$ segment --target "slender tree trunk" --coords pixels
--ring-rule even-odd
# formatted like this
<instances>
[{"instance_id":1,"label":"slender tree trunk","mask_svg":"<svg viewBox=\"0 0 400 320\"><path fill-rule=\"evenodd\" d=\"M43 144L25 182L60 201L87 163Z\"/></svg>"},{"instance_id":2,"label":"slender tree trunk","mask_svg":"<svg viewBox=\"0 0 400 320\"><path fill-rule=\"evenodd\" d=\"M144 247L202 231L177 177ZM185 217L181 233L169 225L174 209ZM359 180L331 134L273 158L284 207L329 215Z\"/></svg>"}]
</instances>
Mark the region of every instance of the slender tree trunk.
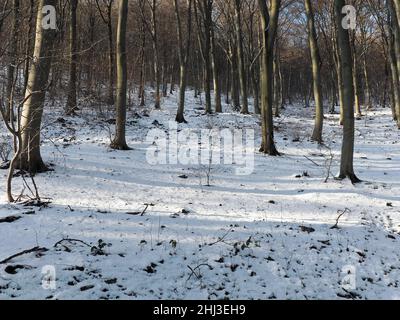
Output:
<instances>
[{"instance_id":1,"label":"slender tree trunk","mask_svg":"<svg viewBox=\"0 0 400 320\"><path fill-rule=\"evenodd\" d=\"M156 89L155 96L155 109L161 109L161 102L160 81L159 58L158 32L157 19L157 0L152 0L152 4L151 8L152 14L152 37L154 61L154 70L155 84L156 86L155 91Z\"/></svg>"},{"instance_id":2,"label":"slender tree trunk","mask_svg":"<svg viewBox=\"0 0 400 320\"><path fill-rule=\"evenodd\" d=\"M119 150L130 150L126 142L126 115L127 93L127 68L126 35L128 15L128 0L119 0L119 14L117 34L117 78L116 123L116 132L115 137L111 145L111 148Z\"/></svg>"},{"instance_id":3,"label":"slender tree trunk","mask_svg":"<svg viewBox=\"0 0 400 320\"><path fill-rule=\"evenodd\" d=\"M344 114L343 107L344 103L343 86L343 80L342 73L343 69L342 66L342 62L340 53L340 49L338 46L337 42L334 42L334 52L337 72L336 73L337 78L338 90L340 109L340 117L339 121L340 125L343 125L343 120ZM336 33L335 37L338 38L338 29L334 32ZM341 28L341 23L340 25L336 28ZM354 88L353 91L354 93Z\"/></svg>"},{"instance_id":4,"label":"slender tree trunk","mask_svg":"<svg viewBox=\"0 0 400 320\"><path fill-rule=\"evenodd\" d=\"M398 127L400 130L400 74L399 63L396 50L396 46L400 46L400 40L399 29L397 25L395 8L392 1L388 1L390 19L389 17L390 25L388 26L389 38L389 54L391 74L392 80L393 102L393 106L395 113L395 117L394 117L397 122ZM396 1L393 2L396 3Z\"/></svg>"},{"instance_id":5,"label":"slender tree trunk","mask_svg":"<svg viewBox=\"0 0 400 320\"><path fill-rule=\"evenodd\" d=\"M241 15L241 0L235 0L235 26L237 46L237 51L239 71L240 88L241 92L242 99L242 103L241 114L249 114L248 101L248 91L247 86L245 64L245 60L243 46L242 18Z\"/></svg>"},{"instance_id":6,"label":"slender tree trunk","mask_svg":"<svg viewBox=\"0 0 400 320\"><path fill-rule=\"evenodd\" d=\"M66 107L66 115L74 115L78 109L77 106L77 57L77 14L78 0L70 0L70 10L69 33L69 70L69 76L68 95Z\"/></svg>"},{"instance_id":7,"label":"slender tree trunk","mask_svg":"<svg viewBox=\"0 0 400 320\"><path fill-rule=\"evenodd\" d=\"M40 172L46 171L47 169L42 159L40 151L40 132L46 91L51 65L53 44L55 40L56 30L50 29L44 29L42 26L42 20L43 16L42 11L43 6L50 5L56 7L57 0L40 0L38 7L38 13L37 18L35 46L33 60L30 70L28 84L26 92L26 100L23 106L21 124L22 132L22 148L20 157L17 165L19 169L26 170L32 174Z\"/></svg>"},{"instance_id":8,"label":"slender tree trunk","mask_svg":"<svg viewBox=\"0 0 400 320\"><path fill-rule=\"evenodd\" d=\"M206 113L210 114L212 113L211 92L211 80L212 76L211 63L211 38L212 18L212 14L213 0L196 0L195 11L196 20L199 31L198 37L199 39L199 44L203 62L204 76L203 81L204 85L206 108ZM200 15L201 21L199 20L199 16L198 11L200 11Z\"/></svg>"},{"instance_id":9,"label":"slender tree trunk","mask_svg":"<svg viewBox=\"0 0 400 320\"><path fill-rule=\"evenodd\" d=\"M238 72L238 67L237 62L238 60L237 55L237 51L232 48L234 43L230 40L229 49L231 57L230 62L231 60L231 95L233 106L234 109L238 111L241 109L240 102L240 96L238 80L239 77Z\"/></svg>"},{"instance_id":10,"label":"slender tree trunk","mask_svg":"<svg viewBox=\"0 0 400 320\"><path fill-rule=\"evenodd\" d=\"M33 32L32 32L34 27L33 22L34 18L34 14L35 0L30 0L30 7L28 25L28 32L26 38L25 59L26 59L24 65L24 94L25 94L28 82L31 53L31 49Z\"/></svg>"},{"instance_id":11,"label":"slender tree trunk","mask_svg":"<svg viewBox=\"0 0 400 320\"><path fill-rule=\"evenodd\" d=\"M364 92L364 102L366 110L371 110L372 108L371 96L371 92L369 76L367 64L367 57L366 52L363 56L363 69L365 85Z\"/></svg>"},{"instance_id":12,"label":"slender tree trunk","mask_svg":"<svg viewBox=\"0 0 400 320\"><path fill-rule=\"evenodd\" d=\"M188 31L187 33L186 48L184 48L183 30L179 8L179 0L174 0L175 12L177 23L177 28L179 48L180 75L179 103L176 119L177 123L185 123L187 122L184 117L185 103L186 86L187 80L187 75L186 70L189 58L190 52L192 20L192 0L187 0L188 11L187 14L187 27Z\"/></svg>"},{"instance_id":13,"label":"slender tree trunk","mask_svg":"<svg viewBox=\"0 0 400 320\"><path fill-rule=\"evenodd\" d=\"M227 63L226 77L225 88L225 104L229 105L230 103L230 97L231 77L231 65L229 60Z\"/></svg>"},{"instance_id":14,"label":"slender tree trunk","mask_svg":"<svg viewBox=\"0 0 400 320\"><path fill-rule=\"evenodd\" d=\"M307 15L308 25L308 31L309 45L312 64L313 86L314 97L316 112L314 130L312 136L312 140L322 144L322 137L324 114L322 91L321 85L320 56L315 25L314 12L312 7L311 0L305 0L305 6Z\"/></svg>"},{"instance_id":15,"label":"slender tree trunk","mask_svg":"<svg viewBox=\"0 0 400 320\"><path fill-rule=\"evenodd\" d=\"M215 109L216 113L221 113L222 111L221 94L221 90L219 82L219 74L217 58L217 52L216 48L215 37L214 26L212 26L211 29L211 51L212 61L213 81L214 89L215 105Z\"/></svg>"},{"instance_id":16,"label":"slender tree trunk","mask_svg":"<svg viewBox=\"0 0 400 320\"><path fill-rule=\"evenodd\" d=\"M114 97L114 76L115 72L114 57L114 42L113 38L112 21L112 0L108 6L107 12L108 18L107 28L108 32L108 39L109 51L108 49L109 57L109 83L108 104L113 105L115 100Z\"/></svg>"},{"instance_id":17,"label":"slender tree trunk","mask_svg":"<svg viewBox=\"0 0 400 320\"><path fill-rule=\"evenodd\" d=\"M279 97L280 89L279 84L280 86L279 79L279 75L278 56L277 51L276 49L273 65L274 84L273 85L273 95L274 111L275 109L274 116L277 118L281 117L280 116L280 111L281 111L279 103Z\"/></svg>"},{"instance_id":18,"label":"slender tree trunk","mask_svg":"<svg viewBox=\"0 0 400 320\"><path fill-rule=\"evenodd\" d=\"M6 116L8 121L10 116L9 111L12 106L11 95L13 90L14 84L14 80L16 72L18 42L19 34L18 29L19 31L20 7L20 0L13 0L12 5L12 18L11 39L8 52L7 80L6 95L7 103Z\"/></svg>"},{"instance_id":19,"label":"slender tree trunk","mask_svg":"<svg viewBox=\"0 0 400 320\"><path fill-rule=\"evenodd\" d=\"M341 83L343 94L343 140L341 156L341 162L339 179L349 178L353 184L360 182L354 172L353 164L354 154L355 127L354 106L354 99L353 68L353 62L351 53L351 49L349 31L342 27L342 18L343 20L342 10L345 5L345 0L335 0L335 9L337 32L337 44L341 62L342 73L341 71L342 83Z\"/></svg>"},{"instance_id":20,"label":"slender tree trunk","mask_svg":"<svg viewBox=\"0 0 400 320\"><path fill-rule=\"evenodd\" d=\"M353 63L353 79L354 95L355 95L354 99L355 107L355 111L357 118L360 118L362 115L360 102L359 89L358 65L357 52L357 48L355 42L355 40L356 36L354 32L353 35L351 42L352 53Z\"/></svg>"},{"instance_id":21,"label":"slender tree trunk","mask_svg":"<svg viewBox=\"0 0 400 320\"><path fill-rule=\"evenodd\" d=\"M258 0L261 13L263 46L263 51L261 57L262 64L261 69L261 85L262 107L262 145L260 151L273 156L279 155L275 145L274 138L273 115L273 72L274 50L274 46L277 33L280 6L281 0L270 0L270 12L265 0Z\"/></svg>"}]
</instances>

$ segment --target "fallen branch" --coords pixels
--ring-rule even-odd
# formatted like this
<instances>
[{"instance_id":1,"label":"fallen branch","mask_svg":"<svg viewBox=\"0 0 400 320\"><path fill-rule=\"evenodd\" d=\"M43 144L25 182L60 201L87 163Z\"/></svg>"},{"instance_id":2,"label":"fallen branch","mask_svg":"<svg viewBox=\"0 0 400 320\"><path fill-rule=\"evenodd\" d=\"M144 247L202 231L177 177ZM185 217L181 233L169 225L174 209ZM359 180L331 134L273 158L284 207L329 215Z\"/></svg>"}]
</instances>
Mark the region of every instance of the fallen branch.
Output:
<instances>
[{"instance_id":1,"label":"fallen branch","mask_svg":"<svg viewBox=\"0 0 400 320\"><path fill-rule=\"evenodd\" d=\"M9 217L1 218L0 219L0 223L11 223L16 221L22 218L19 216L7 216Z\"/></svg>"},{"instance_id":2,"label":"fallen branch","mask_svg":"<svg viewBox=\"0 0 400 320\"><path fill-rule=\"evenodd\" d=\"M35 253L40 253L48 251L48 249L43 247L34 247L34 248L22 251L7 258L1 261L0 260L0 264L5 264L9 262L10 261L15 258L26 254Z\"/></svg>"},{"instance_id":3,"label":"fallen branch","mask_svg":"<svg viewBox=\"0 0 400 320\"><path fill-rule=\"evenodd\" d=\"M63 242L70 242L68 243L76 242L81 243L88 247L92 248L93 246L81 240L77 239L63 239L59 241L54 245L54 248L59 247L57 246L62 245Z\"/></svg>"},{"instance_id":4,"label":"fallen branch","mask_svg":"<svg viewBox=\"0 0 400 320\"><path fill-rule=\"evenodd\" d=\"M145 203L147 204L144 204L145 206L144 210L141 212L127 212L126 214L130 215L134 215L138 216L136 215L144 216L147 211L149 207L154 207L155 205L151 203L149 204Z\"/></svg>"}]
</instances>

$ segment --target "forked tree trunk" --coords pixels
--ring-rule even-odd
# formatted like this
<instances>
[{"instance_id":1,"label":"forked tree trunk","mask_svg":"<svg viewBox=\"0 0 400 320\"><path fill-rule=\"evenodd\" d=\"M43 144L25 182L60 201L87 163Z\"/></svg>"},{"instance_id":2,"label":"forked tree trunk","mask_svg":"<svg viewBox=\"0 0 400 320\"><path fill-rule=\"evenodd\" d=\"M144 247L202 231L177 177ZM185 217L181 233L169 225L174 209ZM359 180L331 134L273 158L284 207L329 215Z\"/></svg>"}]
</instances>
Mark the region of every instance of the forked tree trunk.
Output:
<instances>
[{"instance_id":1,"label":"forked tree trunk","mask_svg":"<svg viewBox=\"0 0 400 320\"><path fill-rule=\"evenodd\" d=\"M40 172L46 171L47 169L42 159L40 151L40 133L45 97L47 89L50 70L53 52L52 53L53 44L55 40L56 30L52 29L46 29L42 27L42 21L43 17L42 10L43 6L50 5L56 7L57 0L40 0L38 7L38 11L36 27L36 35L33 62L30 69L28 83L26 93L26 101L23 106L21 123L22 143L21 154L17 166L20 169L25 170L32 174Z\"/></svg>"}]
</instances>

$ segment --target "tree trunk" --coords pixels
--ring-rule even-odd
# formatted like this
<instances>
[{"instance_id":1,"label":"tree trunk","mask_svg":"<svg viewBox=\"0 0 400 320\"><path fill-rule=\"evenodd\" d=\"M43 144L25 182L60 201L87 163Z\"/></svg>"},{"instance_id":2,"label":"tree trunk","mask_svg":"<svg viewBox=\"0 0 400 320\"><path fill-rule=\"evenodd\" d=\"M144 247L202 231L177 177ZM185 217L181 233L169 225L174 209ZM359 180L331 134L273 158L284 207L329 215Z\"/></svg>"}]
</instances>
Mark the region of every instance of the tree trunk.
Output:
<instances>
[{"instance_id":1,"label":"tree trunk","mask_svg":"<svg viewBox=\"0 0 400 320\"><path fill-rule=\"evenodd\" d=\"M238 67L237 62L238 60L237 55L237 51L232 48L233 44L230 40L229 49L231 57L230 62L231 60L231 96L234 110L240 111L239 110L241 109L240 102L240 96L238 80L239 76L238 75Z\"/></svg>"},{"instance_id":2,"label":"tree trunk","mask_svg":"<svg viewBox=\"0 0 400 320\"><path fill-rule=\"evenodd\" d=\"M69 75L68 96L66 108L66 115L75 115L76 111L78 110L77 105L77 42L77 12L78 0L70 0L70 10L69 41Z\"/></svg>"},{"instance_id":3,"label":"tree trunk","mask_svg":"<svg viewBox=\"0 0 400 320\"><path fill-rule=\"evenodd\" d=\"M26 100L23 106L21 123L22 131L22 148L20 157L17 165L19 169L25 170L32 174L40 172L46 171L47 169L42 159L40 151L40 133L44 104L52 58L52 52L53 44L55 40L56 30L50 29L44 29L42 26L42 8L47 5L56 6L57 0L40 0L38 7L38 11L36 29L36 34L33 64L31 65L27 89L25 97Z\"/></svg>"},{"instance_id":4,"label":"tree trunk","mask_svg":"<svg viewBox=\"0 0 400 320\"><path fill-rule=\"evenodd\" d=\"M115 137L111 145L111 148L119 150L130 150L126 142L126 137L125 133L126 129L126 114L127 92L127 68L126 35L128 15L128 0L119 0L119 16L117 34L117 78L116 123L116 132Z\"/></svg>"},{"instance_id":5,"label":"tree trunk","mask_svg":"<svg viewBox=\"0 0 400 320\"><path fill-rule=\"evenodd\" d=\"M355 111L357 118L360 118L362 115L360 102L359 91L359 84L358 69L357 48L355 43L356 37L355 33L353 33L353 38L351 42L352 55L353 61L353 79L354 95Z\"/></svg>"},{"instance_id":6,"label":"tree trunk","mask_svg":"<svg viewBox=\"0 0 400 320\"><path fill-rule=\"evenodd\" d=\"M211 29L211 47L212 63L213 79L214 89L215 105L215 109L216 113L221 113L222 111L221 94L221 90L219 82L219 74L217 58L217 52L216 48L215 37L214 26L212 26Z\"/></svg>"},{"instance_id":7,"label":"tree trunk","mask_svg":"<svg viewBox=\"0 0 400 320\"><path fill-rule=\"evenodd\" d=\"M12 20L11 39L8 51L8 55L7 78L6 97L7 101L6 116L8 121L10 116L9 111L12 106L11 95L13 90L16 71L18 42L19 34L18 29L19 31L20 4L20 0L13 0L12 5Z\"/></svg>"},{"instance_id":8,"label":"tree trunk","mask_svg":"<svg viewBox=\"0 0 400 320\"><path fill-rule=\"evenodd\" d=\"M388 26L389 36L389 53L391 74L392 80L393 102L393 106L395 113L395 119L397 123L398 128L400 129L400 70L398 67L400 62L398 61L396 53L396 46L400 46L400 35L395 35L399 32L399 28L397 27L396 14L394 6L392 1L388 1L390 18L389 20L391 24ZM396 3L396 1L393 2Z\"/></svg>"},{"instance_id":9,"label":"tree trunk","mask_svg":"<svg viewBox=\"0 0 400 320\"><path fill-rule=\"evenodd\" d=\"M155 109L161 109L161 102L160 81L159 58L158 34L157 17L157 0L153 0L151 8L152 12L152 37L154 61L154 74L156 87L155 90L156 90L155 95Z\"/></svg>"},{"instance_id":10,"label":"tree trunk","mask_svg":"<svg viewBox=\"0 0 400 320\"><path fill-rule=\"evenodd\" d=\"M364 54L363 59L363 69L365 85L364 94L364 102L366 110L370 110L372 109L371 92L368 69L367 64L366 58L367 60L367 56L368 55Z\"/></svg>"},{"instance_id":11,"label":"tree trunk","mask_svg":"<svg viewBox=\"0 0 400 320\"><path fill-rule=\"evenodd\" d=\"M111 105L115 104L114 103L114 76L115 72L114 57L114 51L112 23L112 0L109 5L107 10L108 20L107 26L108 34L109 56L109 84L108 103Z\"/></svg>"},{"instance_id":12,"label":"tree trunk","mask_svg":"<svg viewBox=\"0 0 400 320\"><path fill-rule=\"evenodd\" d=\"M33 23L34 19L34 12L35 0L30 0L30 7L28 25L28 31L26 39L26 46L25 51L26 59L24 65L24 94L25 94L28 82L29 74L30 61L31 51L32 38L33 36L32 32L34 27Z\"/></svg>"},{"instance_id":13,"label":"tree trunk","mask_svg":"<svg viewBox=\"0 0 400 320\"><path fill-rule=\"evenodd\" d=\"M280 6L281 0L271 0L270 5L270 13L267 4L265 0L258 0L261 13L263 46L263 51L261 57L262 64L261 69L261 85L262 107L262 145L260 149L261 152L274 156L279 155L275 145L274 139L273 116L273 71L274 51L274 47L277 31Z\"/></svg>"},{"instance_id":14,"label":"tree trunk","mask_svg":"<svg viewBox=\"0 0 400 320\"><path fill-rule=\"evenodd\" d=\"M183 30L182 26L178 0L174 0L175 12L177 23L177 28L179 48L180 75L180 81L179 102L176 120L179 123L187 123L184 117L185 103L186 86L187 80L187 75L186 70L189 58L190 53L192 17L192 0L187 1L188 8L187 27L188 29L186 43L186 48L184 47Z\"/></svg>"},{"instance_id":15,"label":"tree trunk","mask_svg":"<svg viewBox=\"0 0 400 320\"><path fill-rule=\"evenodd\" d=\"M345 0L335 0L335 9L337 32L337 43L341 64L341 73L342 83L341 83L343 95L343 140L341 156L341 161L339 179L349 178L353 184L360 182L354 172L353 164L354 152L355 128L354 105L354 97L353 70L352 66L353 64L349 33L350 32L342 27L342 18L343 20L342 10L345 5Z\"/></svg>"},{"instance_id":16,"label":"tree trunk","mask_svg":"<svg viewBox=\"0 0 400 320\"><path fill-rule=\"evenodd\" d=\"M248 94L246 77L245 62L243 46L243 42L241 10L241 0L235 0L235 26L237 46L237 54L239 70L240 89L242 98L242 103L241 114L249 114L248 101Z\"/></svg>"},{"instance_id":17,"label":"tree trunk","mask_svg":"<svg viewBox=\"0 0 400 320\"><path fill-rule=\"evenodd\" d=\"M273 65L274 83L273 87L273 91L274 115L277 118L279 118L281 109L279 103L280 86L279 79L279 75L278 56L277 51L276 49Z\"/></svg>"},{"instance_id":18,"label":"tree trunk","mask_svg":"<svg viewBox=\"0 0 400 320\"><path fill-rule=\"evenodd\" d=\"M320 57L319 49L315 25L314 14L311 2L311 0L305 0L305 6L307 15L308 27L308 31L309 45L312 64L313 86L314 98L316 111L315 116L315 121L314 130L312 136L312 140L322 144L322 137L324 114L323 102L321 84Z\"/></svg>"},{"instance_id":19,"label":"tree trunk","mask_svg":"<svg viewBox=\"0 0 400 320\"><path fill-rule=\"evenodd\" d=\"M210 114L212 113L211 92L211 80L212 76L211 63L211 39L212 17L212 12L213 0L196 0L195 11L196 20L199 32L198 36L199 40L200 51L202 56L204 72L204 80L203 78L205 95L206 105L206 113ZM200 11L200 15L201 21L199 19L198 11Z\"/></svg>"}]
</instances>

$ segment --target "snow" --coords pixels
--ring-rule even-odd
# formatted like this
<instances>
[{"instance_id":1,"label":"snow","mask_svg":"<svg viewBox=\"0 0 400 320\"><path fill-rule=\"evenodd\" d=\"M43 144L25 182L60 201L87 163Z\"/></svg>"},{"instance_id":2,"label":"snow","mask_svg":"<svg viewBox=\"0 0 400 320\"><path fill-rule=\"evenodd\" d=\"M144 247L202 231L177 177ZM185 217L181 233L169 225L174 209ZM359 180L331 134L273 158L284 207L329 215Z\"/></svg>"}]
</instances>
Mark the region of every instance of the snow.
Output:
<instances>
[{"instance_id":1,"label":"snow","mask_svg":"<svg viewBox=\"0 0 400 320\"><path fill-rule=\"evenodd\" d=\"M81 116L58 121L61 111L56 108L48 109L45 115L42 152L45 160L53 164L54 172L38 175L35 179L42 197L52 199L48 208L27 207L7 204L4 198L0 202L0 217L17 216L22 218L11 223L0 223L0 261L18 252L38 246L47 248L46 253L22 255L0 266L0 299L305 299L400 299L400 197L400 160L399 135L388 109L371 110L356 126L355 169L364 183L354 186L348 181L335 181L332 177L325 183L331 148L333 154L332 173L337 174L342 134L337 115L327 115L324 134L327 147L320 147L310 141L313 122L311 110L298 105L288 107L276 122L276 142L282 157L269 157L256 152L260 142L259 116L234 114L226 105L224 114L208 116L199 111L200 104L191 91L187 95L187 124L179 125L179 129L192 129L195 133L208 128L255 129L256 141L253 149L255 165L252 174L245 176L234 175L234 166L214 165L209 168L199 165L168 164L155 166L148 163L146 156L149 145L146 141L147 132L156 128L167 129L176 112L177 93L165 99L162 111L134 108L128 114L127 142L133 151L122 152L109 150L109 129L114 129L104 121L112 116L98 117L91 111L84 109ZM42 281L47 267L56 271L56 289L43 288ZM4 194L6 171L1 171L0 193ZM23 189L20 179L14 180L14 193ZM54 248L61 239L78 239L86 243L66 241ZM6 266L19 266L14 275L7 272ZM206 186L206 176L209 169L211 186ZM95 246L101 250L94 254L90 246ZM342 212L337 228L331 229ZM343 279L350 279L351 287L344 284Z\"/></svg>"}]
</instances>

